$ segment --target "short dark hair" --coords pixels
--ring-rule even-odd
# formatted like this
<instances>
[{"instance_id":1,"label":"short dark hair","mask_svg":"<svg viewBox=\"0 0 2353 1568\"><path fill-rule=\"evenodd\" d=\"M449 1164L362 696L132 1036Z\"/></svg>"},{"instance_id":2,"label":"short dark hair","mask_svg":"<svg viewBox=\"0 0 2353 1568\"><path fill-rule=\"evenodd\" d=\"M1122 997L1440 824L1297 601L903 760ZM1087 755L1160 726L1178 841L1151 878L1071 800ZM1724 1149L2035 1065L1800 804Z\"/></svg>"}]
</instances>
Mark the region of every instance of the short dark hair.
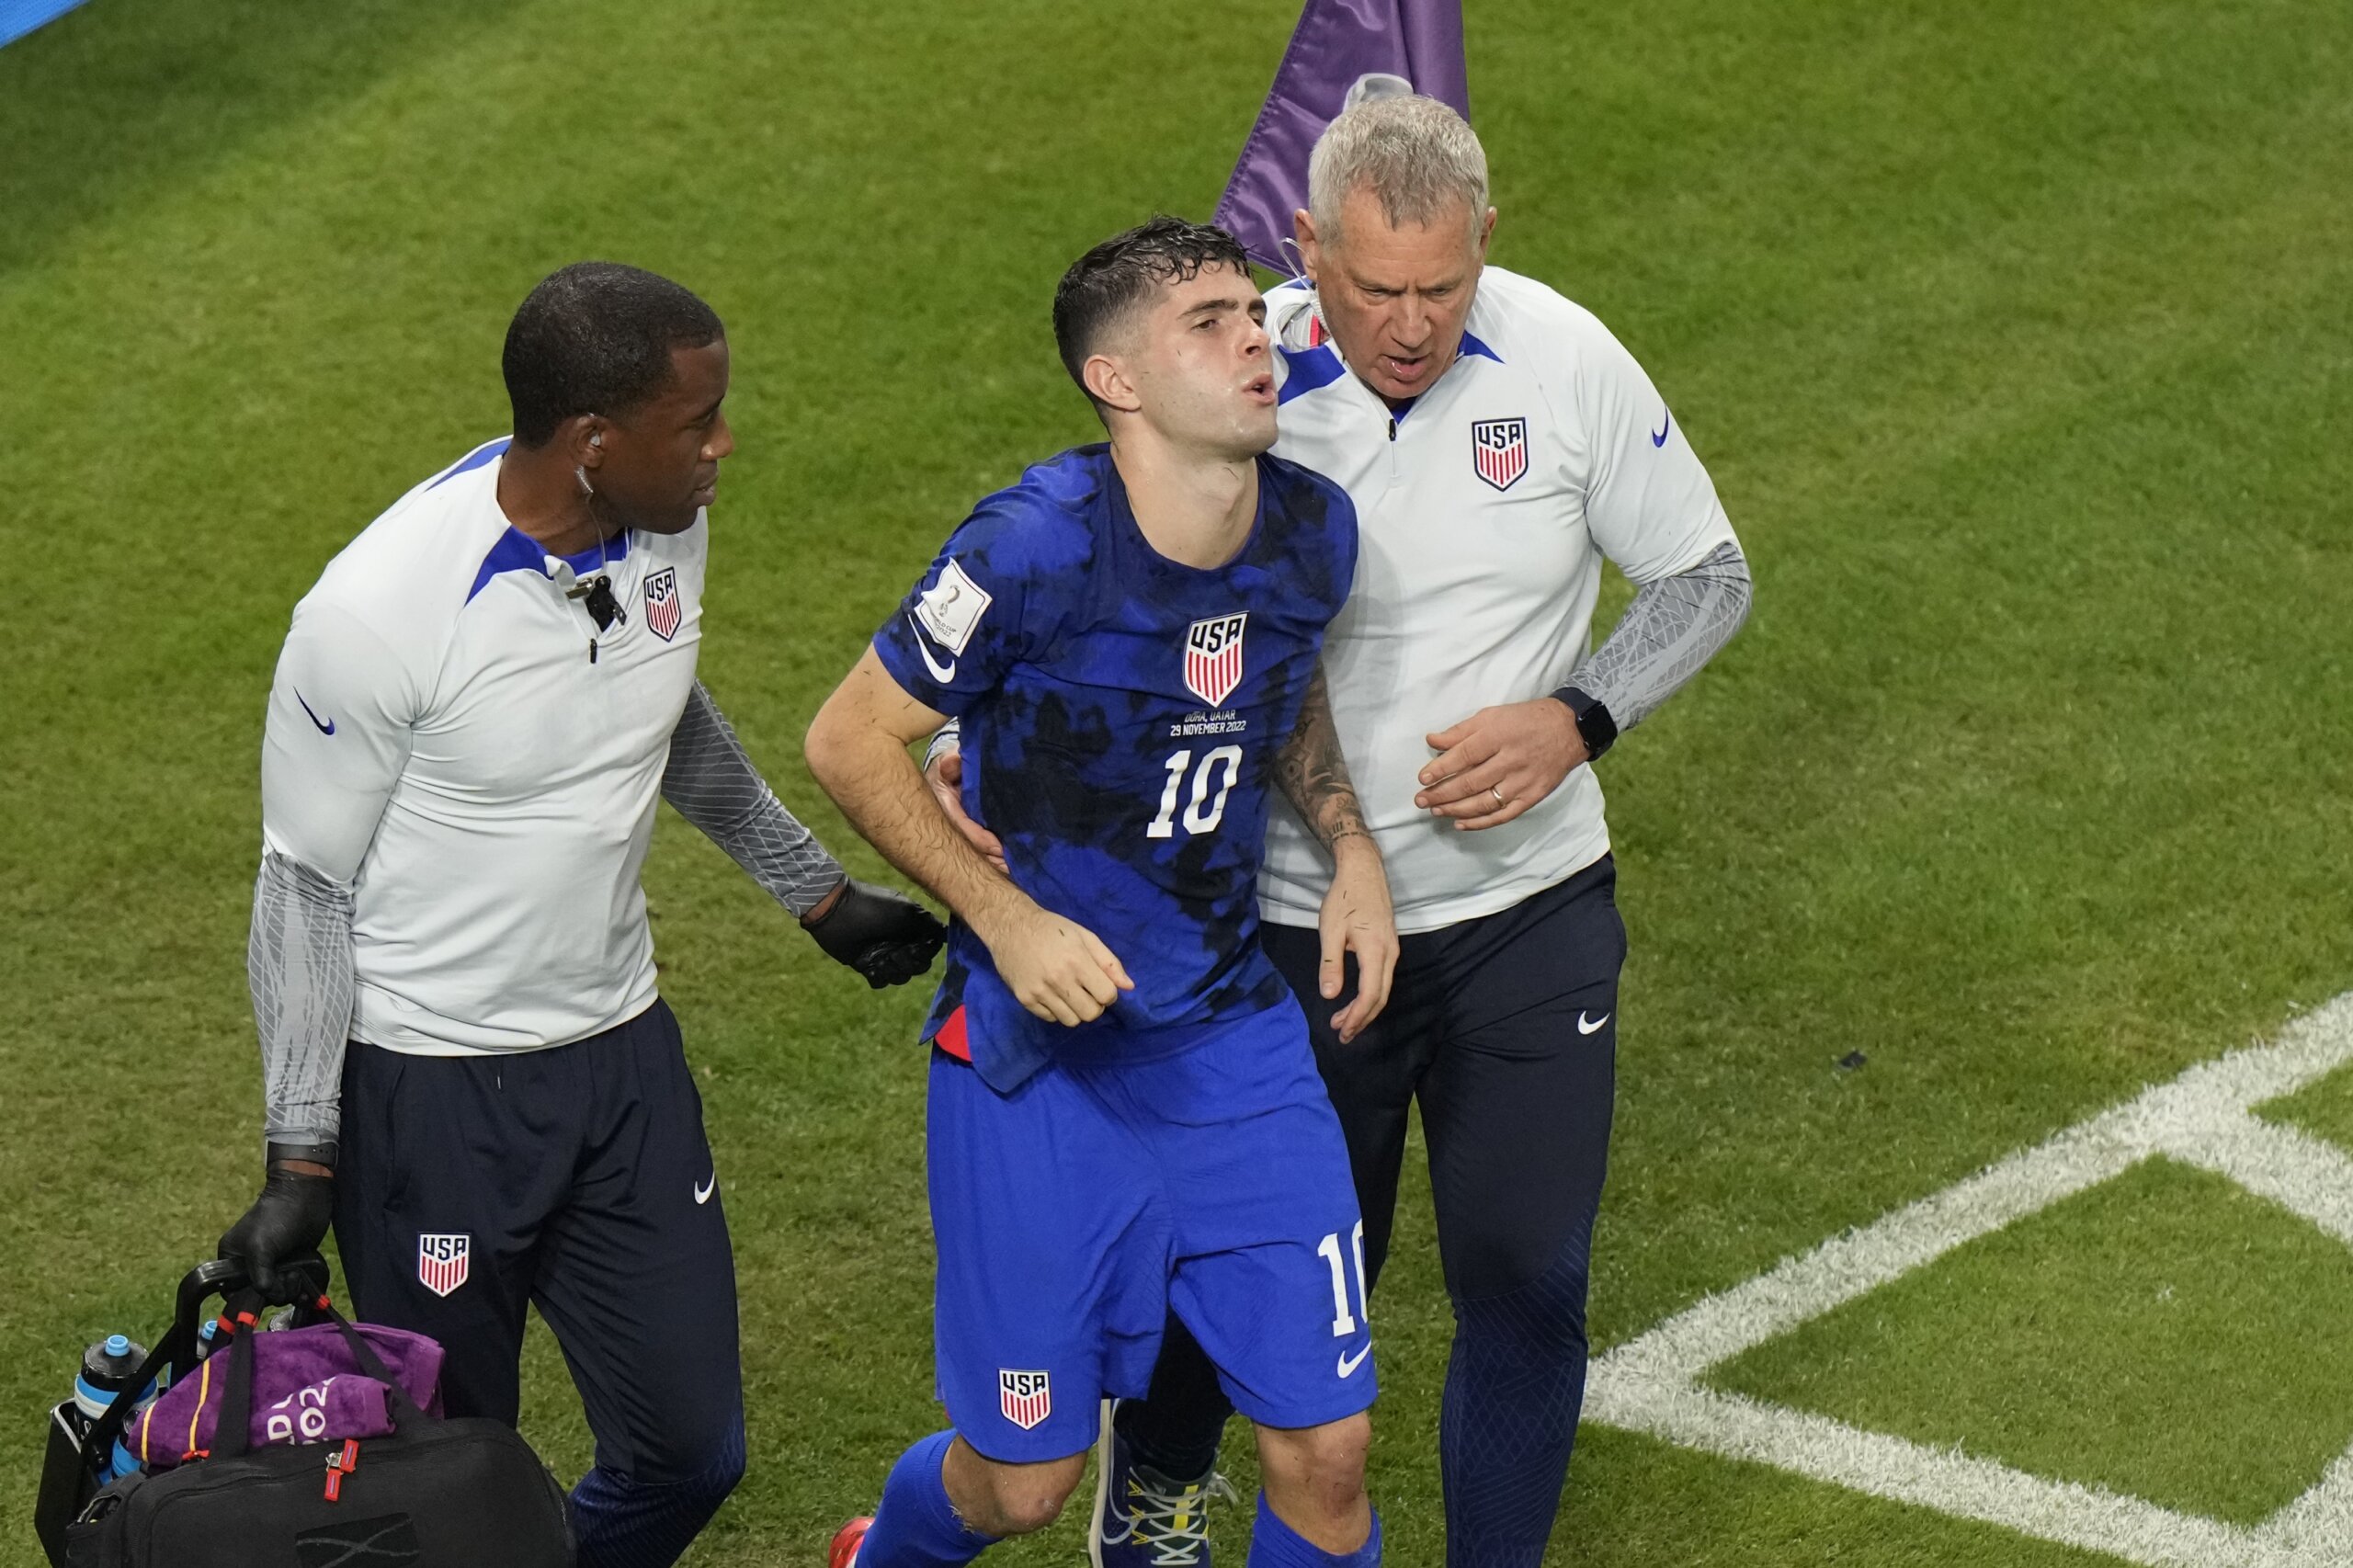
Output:
<instances>
[{"instance_id":1,"label":"short dark hair","mask_svg":"<svg viewBox=\"0 0 2353 1568\"><path fill-rule=\"evenodd\" d=\"M1107 239L1087 251L1063 274L1055 292L1052 315L1058 351L1068 374L1085 390L1082 369L1107 328L1120 319L1163 284L1189 281L1207 267L1229 265L1248 278L1248 261L1241 244L1224 229L1157 214L1147 222Z\"/></svg>"},{"instance_id":2,"label":"short dark hair","mask_svg":"<svg viewBox=\"0 0 2353 1568\"><path fill-rule=\"evenodd\" d=\"M514 438L526 449L544 446L564 421L585 413L620 418L658 396L670 380L674 348L705 347L723 335L722 324L709 305L684 286L648 271L619 263L589 261L569 265L539 282L517 309L506 335L501 365L513 409Z\"/></svg>"}]
</instances>

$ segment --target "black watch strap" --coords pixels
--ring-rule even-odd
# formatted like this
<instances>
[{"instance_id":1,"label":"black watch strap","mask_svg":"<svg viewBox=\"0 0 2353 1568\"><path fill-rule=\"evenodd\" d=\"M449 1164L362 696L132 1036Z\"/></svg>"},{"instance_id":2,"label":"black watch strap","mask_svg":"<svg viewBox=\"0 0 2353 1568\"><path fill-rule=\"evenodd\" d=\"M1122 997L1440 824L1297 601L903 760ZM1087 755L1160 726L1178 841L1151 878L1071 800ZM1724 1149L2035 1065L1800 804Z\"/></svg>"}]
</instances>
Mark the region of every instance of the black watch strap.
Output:
<instances>
[{"instance_id":1,"label":"black watch strap","mask_svg":"<svg viewBox=\"0 0 2353 1568\"><path fill-rule=\"evenodd\" d=\"M1570 709L1586 749L1588 761L1597 759L1608 750L1618 736L1618 726L1606 706L1598 699L1571 685L1554 692L1555 698Z\"/></svg>"},{"instance_id":2,"label":"black watch strap","mask_svg":"<svg viewBox=\"0 0 2353 1568\"><path fill-rule=\"evenodd\" d=\"M299 1161L317 1164L331 1170L338 1167L339 1143L333 1142L291 1142L270 1141L266 1143L266 1167L284 1161Z\"/></svg>"}]
</instances>

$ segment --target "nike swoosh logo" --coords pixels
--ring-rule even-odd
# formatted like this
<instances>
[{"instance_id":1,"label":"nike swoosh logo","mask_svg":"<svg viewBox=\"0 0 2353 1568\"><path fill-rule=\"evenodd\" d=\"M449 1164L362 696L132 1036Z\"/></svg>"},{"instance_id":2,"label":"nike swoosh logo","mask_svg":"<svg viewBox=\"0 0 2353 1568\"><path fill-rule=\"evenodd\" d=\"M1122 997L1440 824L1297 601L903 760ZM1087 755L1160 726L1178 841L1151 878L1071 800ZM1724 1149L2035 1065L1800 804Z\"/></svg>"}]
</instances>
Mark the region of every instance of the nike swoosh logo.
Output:
<instances>
[{"instance_id":1,"label":"nike swoosh logo","mask_svg":"<svg viewBox=\"0 0 2353 1568\"><path fill-rule=\"evenodd\" d=\"M952 660L943 665L934 658L918 625L910 614L910 626L915 628L917 646L926 666L934 679L943 685L951 684L955 678L957 665Z\"/></svg>"},{"instance_id":2,"label":"nike swoosh logo","mask_svg":"<svg viewBox=\"0 0 2353 1568\"><path fill-rule=\"evenodd\" d=\"M1660 430L1650 436L1654 448L1664 448L1671 424L1671 411L1663 410L1663 422Z\"/></svg>"},{"instance_id":3,"label":"nike swoosh logo","mask_svg":"<svg viewBox=\"0 0 2353 1568\"><path fill-rule=\"evenodd\" d=\"M697 1185L694 1190L694 1199L699 1206L706 1204L715 1189L716 1181L715 1169L705 1183Z\"/></svg>"},{"instance_id":4,"label":"nike swoosh logo","mask_svg":"<svg viewBox=\"0 0 2353 1568\"><path fill-rule=\"evenodd\" d=\"M335 733L335 724L332 720L322 721L302 698L297 689L297 699L318 730L323 733L331 736Z\"/></svg>"},{"instance_id":5,"label":"nike swoosh logo","mask_svg":"<svg viewBox=\"0 0 2353 1568\"><path fill-rule=\"evenodd\" d=\"M1606 1013L1598 1019L1588 1019L1586 1013L1581 1009L1576 1026L1580 1035L1589 1036L1597 1032L1608 1024L1611 1014Z\"/></svg>"},{"instance_id":6,"label":"nike swoosh logo","mask_svg":"<svg viewBox=\"0 0 2353 1568\"><path fill-rule=\"evenodd\" d=\"M1337 1361L1337 1376L1342 1379L1349 1378L1363 1363L1370 1354L1371 1346L1370 1343L1352 1357L1343 1354Z\"/></svg>"}]
</instances>

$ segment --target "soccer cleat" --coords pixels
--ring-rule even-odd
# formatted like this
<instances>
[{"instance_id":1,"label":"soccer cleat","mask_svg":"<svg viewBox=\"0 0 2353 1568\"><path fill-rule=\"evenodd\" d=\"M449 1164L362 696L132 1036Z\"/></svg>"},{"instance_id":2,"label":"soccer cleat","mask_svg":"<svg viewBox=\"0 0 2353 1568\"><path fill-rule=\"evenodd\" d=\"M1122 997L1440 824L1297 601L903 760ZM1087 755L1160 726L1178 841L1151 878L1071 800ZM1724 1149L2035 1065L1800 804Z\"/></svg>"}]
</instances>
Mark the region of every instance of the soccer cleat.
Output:
<instances>
[{"instance_id":1,"label":"soccer cleat","mask_svg":"<svg viewBox=\"0 0 2353 1568\"><path fill-rule=\"evenodd\" d=\"M834 1536L829 1551L828 1568L856 1568L865 1537L873 1524L872 1517L859 1517L850 1520Z\"/></svg>"},{"instance_id":2,"label":"soccer cleat","mask_svg":"<svg viewBox=\"0 0 2353 1568\"><path fill-rule=\"evenodd\" d=\"M1097 1458L1097 1498L1088 1540L1091 1568L1211 1568L1207 1506L1212 1495L1238 1501L1234 1488L1214 1471L1192 1482L1173 1481L1147 1466L1134 1463L1112 1417L1118 1402L1106 1399Z\"/></svg>"}]
</instances>

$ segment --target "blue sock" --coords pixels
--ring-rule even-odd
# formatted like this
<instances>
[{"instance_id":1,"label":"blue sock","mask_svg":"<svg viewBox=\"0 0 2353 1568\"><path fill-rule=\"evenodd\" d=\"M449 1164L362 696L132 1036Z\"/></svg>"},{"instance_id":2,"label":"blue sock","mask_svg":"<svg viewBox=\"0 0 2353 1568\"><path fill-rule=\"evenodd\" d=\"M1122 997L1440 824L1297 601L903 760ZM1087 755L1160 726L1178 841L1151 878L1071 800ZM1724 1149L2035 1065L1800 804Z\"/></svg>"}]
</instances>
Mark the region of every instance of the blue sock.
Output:
<instances>
[{"instance_id":1,"label":"blue sock","mask_svg":"<svg viewBox=\"0 0 2353 1568\"><path fill-rule=\"evenodd\" d=\"M1568 1246L1543 1276L1503 1295L1457 1303L1457 1330L1442 1403L1439 1443L1450 1562L1476 1562L1483 1568L1540 1568L1559 1506L1582 1402L1588 1358L1586 1324L1586 1252L1582 1244Z\"/></svg>"},{"instance_id":2,"label":"blue sock","mask_svg":"<svg viewBox=\"0 0 2353 1568\"><path fill-rule=\"evenodd\" d=\"M995 1541L994 1538L967 1529L951 1506L944 1483L944 1462L956 1434L951 1430L934 1434L909 1448L892 1468L858 1559L859 1568L962 1568Z\"/></svg>"},{"instance_id":3,"label":"blue sock","mask_svg":"<svg viewBox=\"0 0 2353 1568\"><path fill-rule=\"evenodd\" d=\"M1372 1514L1370 1534L1363 1546L1354 1552L1343 1555L1327 1552L1301 1537L1275 1514L1262 1490L1258 1497L1246 1568L1377 1568L1382 1554L1382 1529L1377 1510Z\"/></svg>"},{"instance_id":4,"label":"blue sock","mask_svg":"<svg viewBox=\"0 0 2353 1568\"><path fill-rule=\"evenodd\" d=\"M716 1456L699 1471L677 1482L640 1482L600 1464L587 1472L574 1488L569 1499L578 1546L578 1568L670 1568L739 1481L745 1468L745 1437L740 1416Z\"/></svg>"}]
</instances>

